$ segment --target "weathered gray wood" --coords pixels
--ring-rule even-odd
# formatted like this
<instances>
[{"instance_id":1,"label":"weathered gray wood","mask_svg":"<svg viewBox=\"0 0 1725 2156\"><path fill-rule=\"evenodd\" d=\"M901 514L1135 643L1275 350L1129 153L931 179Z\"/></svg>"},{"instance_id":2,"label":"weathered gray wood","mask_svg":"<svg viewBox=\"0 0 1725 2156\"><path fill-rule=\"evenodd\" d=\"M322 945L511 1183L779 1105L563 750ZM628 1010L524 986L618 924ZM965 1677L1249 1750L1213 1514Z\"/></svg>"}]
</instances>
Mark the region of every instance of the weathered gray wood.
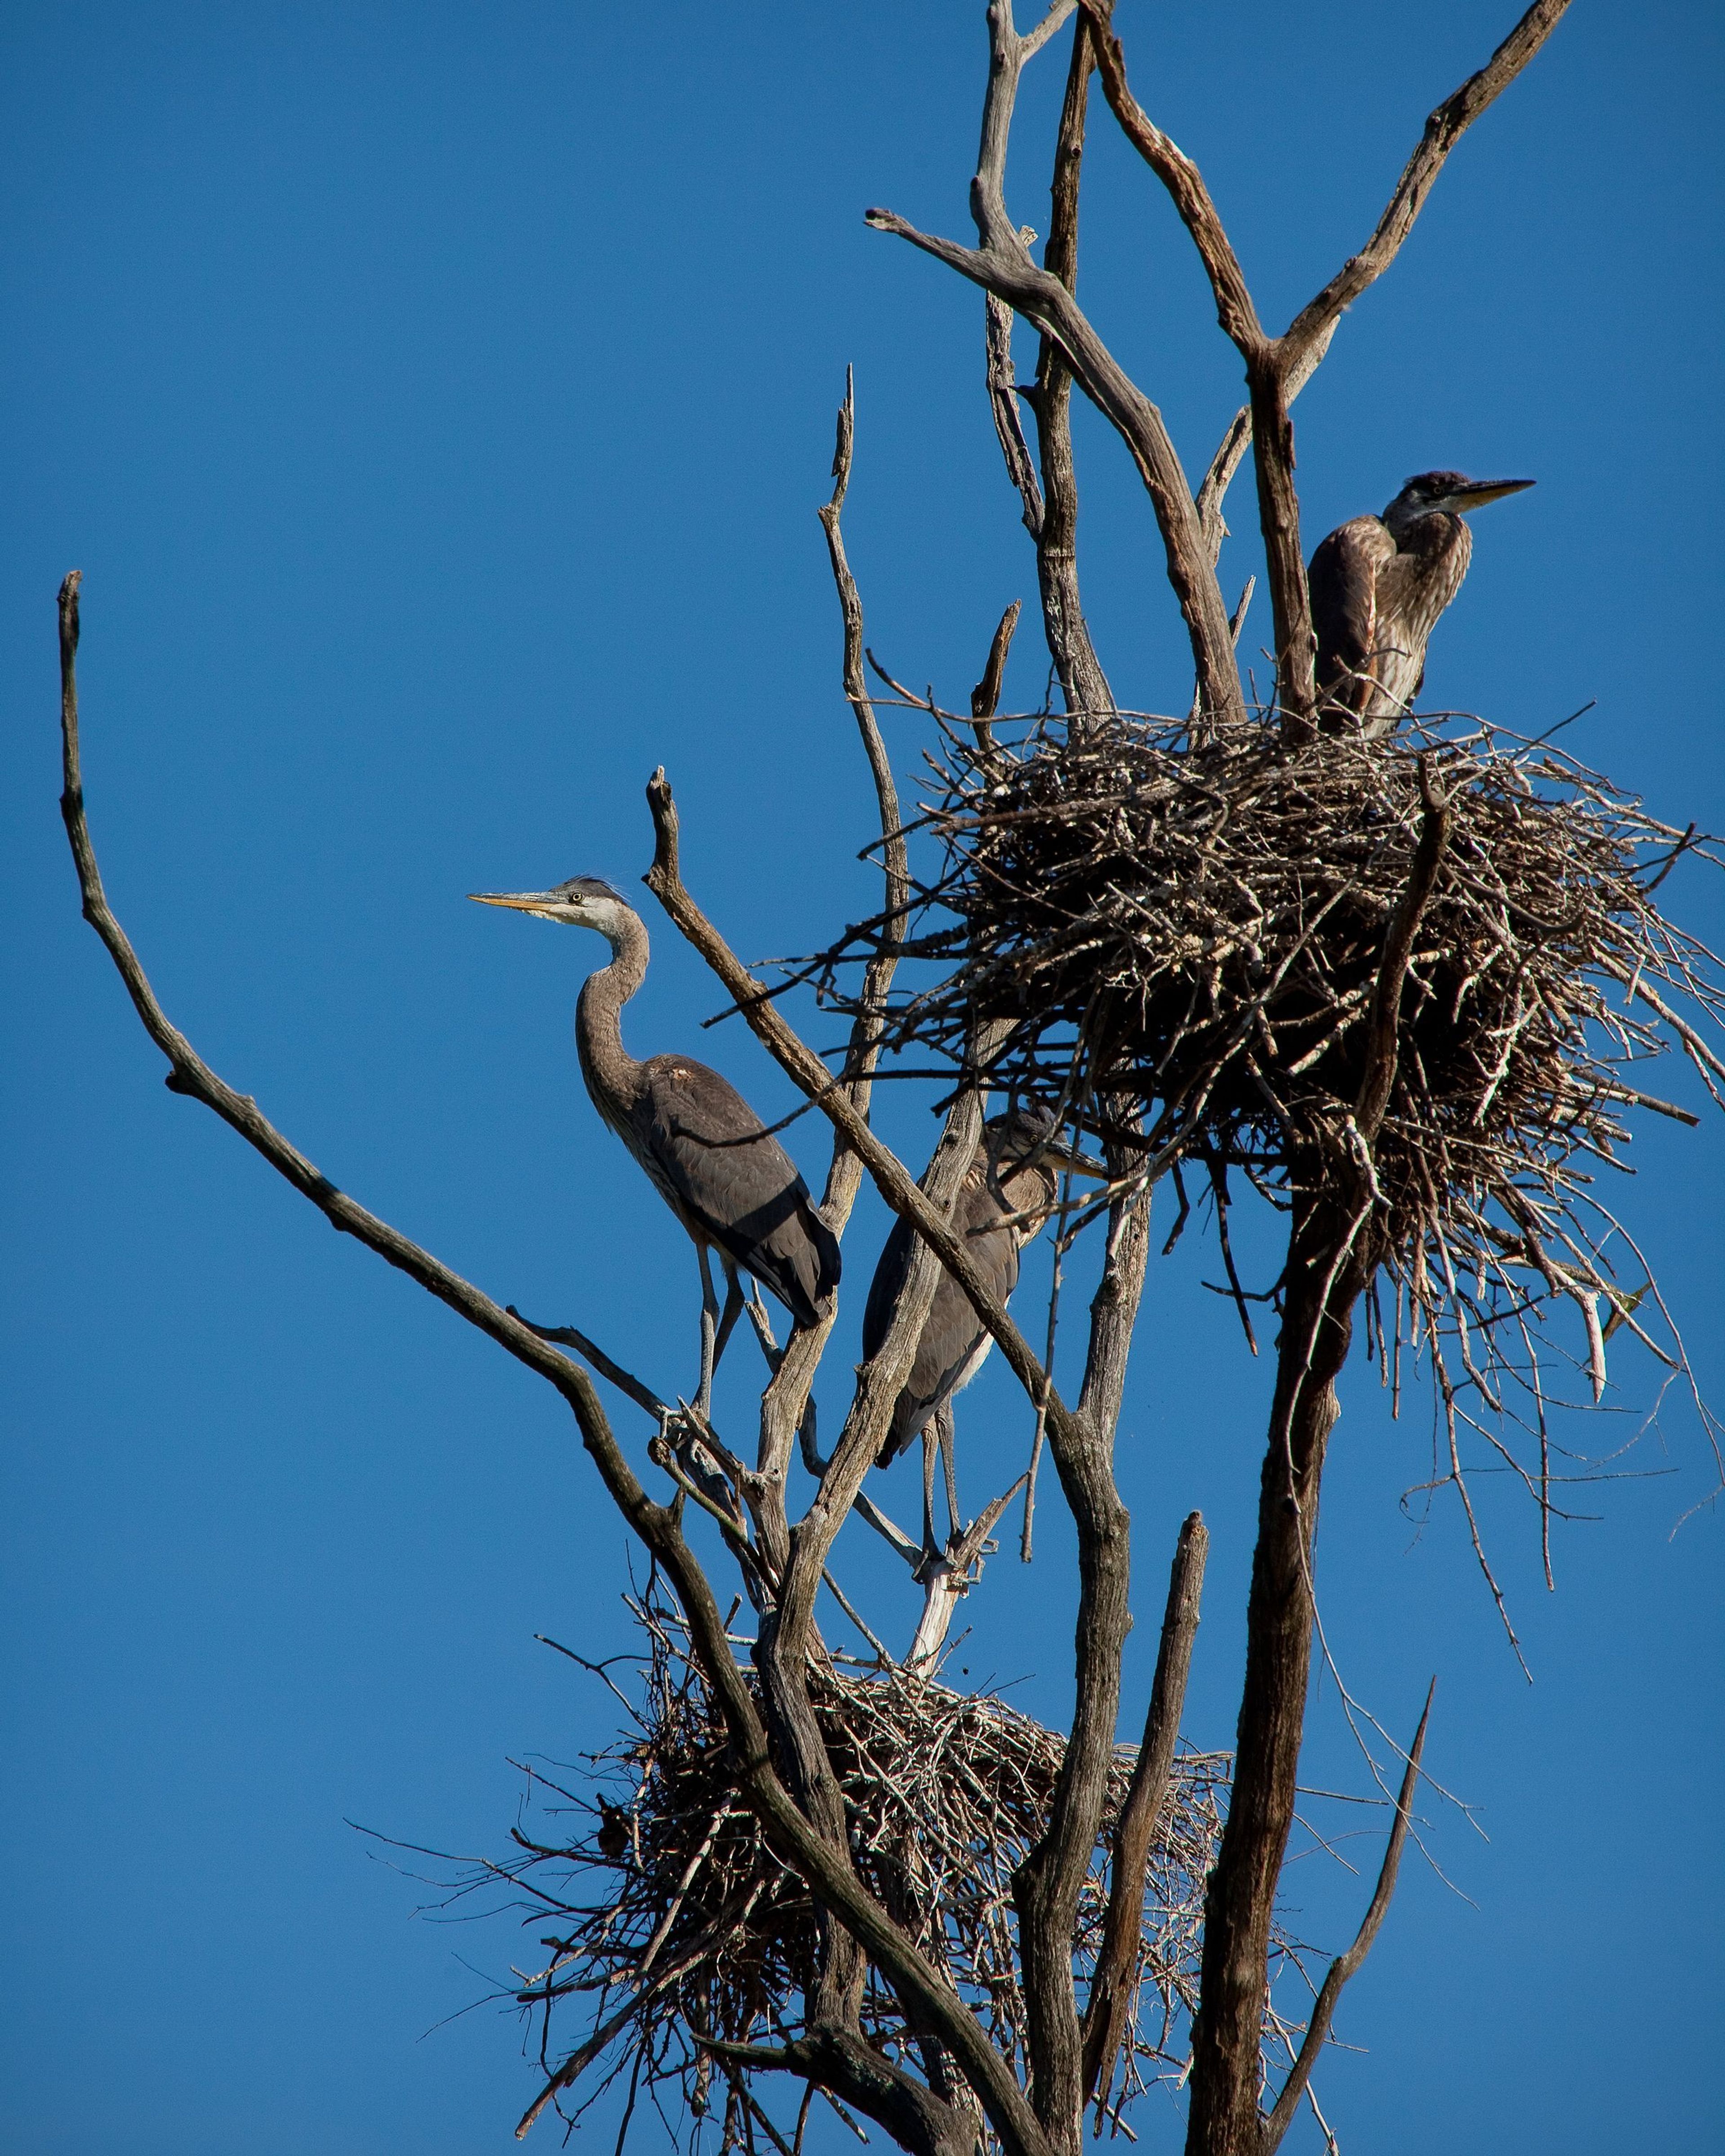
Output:
<instances>
[{"instance_id":1,"label":"weathered gray wood","mask_svg":"<svg viewBox=\"0 0 1725 2156\"><path fill-rule=\"evenodd\" d=\"M1119 2047L1126 2035L1139 1956L1147 1862L1156 1826L1168 1797L1199 1614L1209 1537L1199 1513L1192 1512L1183 1524L1171 1567L1168 1593L1143 1735L1117 1831L1103 1939L1092 1977L1084 2023L1084 2094L1086 2102L1106 2097Z\"/></svg>"}]
</instances>

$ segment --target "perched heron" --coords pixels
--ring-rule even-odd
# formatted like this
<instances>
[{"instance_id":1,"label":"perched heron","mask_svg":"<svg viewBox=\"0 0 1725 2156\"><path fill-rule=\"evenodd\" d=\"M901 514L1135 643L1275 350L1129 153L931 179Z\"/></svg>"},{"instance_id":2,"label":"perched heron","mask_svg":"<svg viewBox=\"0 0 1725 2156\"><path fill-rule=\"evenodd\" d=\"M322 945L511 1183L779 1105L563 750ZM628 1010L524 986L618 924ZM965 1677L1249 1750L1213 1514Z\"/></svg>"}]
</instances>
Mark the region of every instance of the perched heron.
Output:
<instances>
[{"instance_id":1,"label":"perched heron","mask_svg":"<svg viewBox=\"0 0 1725 2156\"><path fill-rule=\"evenodd\" d=\"M1440 614L1458 593L1471 558L1472 539L1464 513L1532 485L1533 480L1475 481L1457 472L1440 470L1409 479L1381 516L1356 516L1329 534L1313 553L1308 574L1317 650L1316 674L1320 705L1330 714L1352 713L1368 737L1387 733L1407 712L1423 685L1427 642Z\"/></svg>"},{"instance_id":2,"label":"perched heron","mask_svg":"<svg viewBox=\"0 0 1725 2156\"><path fill-rule=\"evenodd\" d=\"M730 1083L708 1065L674 1053L636 1061L623 1046L619 1013L644 981L650 956L647 929L636 911L603 880L581 875L542 892L470 894L479 902L514 909L547 921L592 929L610 943L612 963L589 975L579 995L574 1030L586 1089L601 1116L622 1139L696 1245L702 1291L701 1365L696 1404L703 1417L709 1412L713 1371L743 1303L738 1267L768 1289L788 1310L797 1329L812 1328L824 1319L840 1275L840 1250L790 1158ZM728 1291L722 1317L712 1282L708 1251L717 1250Z\"/></svg>"},{"instance_id":3,"label":"perched heron","mask_svg":"<svg viewBox=\"0 0 1725 2156\"><path fill-rule=\"evenodd\" d=\"M1069 1166L1092 1173L1092 1164L1053 1142L1053 1123L1045 1111L1014 1110L988 1121L954 1205L952 1225L994 1296L1004 1303L1017 1285L1021 1251L1054 1205L1057 1168ZM883 1466L901 1455L918 1435L924 1436L924 1540L932 1551L932 1474L936 1445L942 1452L954 1528L959 1526L951 1445L951 1404L954 1395L976 1375L993 1342L961 1287L942 1270L910 1370L876 1460ZM917 1239L903 1219L896 1220L871 1281L863 1321L863 1356L870 1359L883 1344Z\"/></svg>"}]
</instances>

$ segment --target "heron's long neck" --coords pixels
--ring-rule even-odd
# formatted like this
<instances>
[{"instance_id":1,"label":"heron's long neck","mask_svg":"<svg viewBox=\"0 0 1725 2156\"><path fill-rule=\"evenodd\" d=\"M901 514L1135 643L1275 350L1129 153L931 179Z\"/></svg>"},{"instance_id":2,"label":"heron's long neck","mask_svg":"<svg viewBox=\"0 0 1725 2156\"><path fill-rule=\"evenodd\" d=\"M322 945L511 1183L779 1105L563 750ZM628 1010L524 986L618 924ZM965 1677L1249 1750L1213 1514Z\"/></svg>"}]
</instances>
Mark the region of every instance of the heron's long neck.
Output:
<instances>
[{"instance_id":1,"label":"heron's long neck","mask_svg":"<svg viewBox=\"0 0 1725 2156\"><path fill-rule=\"evenodd\" d=\"M627 1053L621 1037L620 1009L640 987L647 970L649 951L648 934L640 920L631 913L625 916L612 942L613 961L588 978L578 998L576 1021L578 1053L589 1091L603 1115L614 1106L619 1110L632 1106L640 1088L643 1065Z\"/></svg>"}]
</instances>

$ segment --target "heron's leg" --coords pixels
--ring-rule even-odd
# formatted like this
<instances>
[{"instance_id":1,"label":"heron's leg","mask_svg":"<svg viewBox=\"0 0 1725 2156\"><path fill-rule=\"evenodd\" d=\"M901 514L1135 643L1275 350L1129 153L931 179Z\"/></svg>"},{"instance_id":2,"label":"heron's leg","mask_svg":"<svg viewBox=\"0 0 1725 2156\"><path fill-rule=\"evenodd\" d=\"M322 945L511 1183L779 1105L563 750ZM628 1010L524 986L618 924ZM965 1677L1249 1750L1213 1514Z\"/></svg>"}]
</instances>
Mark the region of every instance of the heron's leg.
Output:
<instances>
[{"instance_id":1,"label":"heron's leg","mask_svg":"<svg viewBox=\"0 0 1725 2156\"><path fill-rule=\"evenodd\" d=\"M702 1291L702 1308L701 1325L701 1363L696 1406L703 1419L710 1415L712 1378L716 1358L715 1353L720 1306L712 1281L708 1250L705 1242L696 1242Z\"/></svg>"},{"instance_id":2,"label":"heron's leg","mask_svg":"<svg viewBox=\"0 0 1725 2156\"><path fill-rule=\"evenodd\" d=\"M949 1400L939 1411L936 1425L943 1467L950 1529L953 1537L962 1534L964 1523L959 1507L956 1475L953 1409Z\"/></svg>"},{"instance_id":3,"label":"heron's leg","mask_svg":"<svg viewBox=\"0 0 1725 2156\"><path fill-rule=\"evenodd\" d=\"M937 1442L938 1419L932 1419L922 1430L922 1458L923 1545L926 1558L932 1559L940 1554L942 1545L936 1541L933 1522L933 1499L935 1456Z\"/></svg>"},{"instance_id":4,"label":"heron's leg","mask_svg":"<svg viewBox=\"0 0 1725 2156\"><path fill-rule=\"evenodd\" d=\"M714 1348L713 1363L715 1369L721 1358L731 1334L746 1304L737 1266L726 1254L721 1252L721 1260L726 1282L726 1299L719 1321Z\"/></svg>"}]
</instances>

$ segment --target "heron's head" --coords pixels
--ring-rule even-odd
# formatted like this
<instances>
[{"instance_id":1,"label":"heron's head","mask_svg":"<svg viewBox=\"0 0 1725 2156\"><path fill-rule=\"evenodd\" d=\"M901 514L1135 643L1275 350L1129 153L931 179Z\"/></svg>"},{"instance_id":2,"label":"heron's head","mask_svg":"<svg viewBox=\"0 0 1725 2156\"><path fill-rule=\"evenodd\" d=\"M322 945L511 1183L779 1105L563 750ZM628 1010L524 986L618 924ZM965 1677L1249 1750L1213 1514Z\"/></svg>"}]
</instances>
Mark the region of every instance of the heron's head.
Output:
<instances>
[{"instance_id":1,"label":"heron's head","mask_svg":"<svg viewBox=\"0 0 1725 2156\"><path fill-rule=\"evenodd\" d=\"M614 946L622 936L626 919L639 918L620 894L600 878L578 875L554 888L537 892L469 894L475 901L521 911L545 921L591 929L606 937Z\"/></svg>"},{"instance_id":2,"label":"heron's head","mask_svg":"<svg viewBox=\"0 0 1725 2156\"><path fill-rule=\"evenodd\" d=\"M1055 1119L1045 1107L1015 1107L986 1122L983 1135L998 1173L1010 1174L1022 1163L1034 1158L1036 1164L1106 1178L1106 1168L1057 1139Z\"/></svg>"},{"instance_id":3,"label":"heron's head","mask_svg":"<svg viewBox=\"0 0 1725 2156\"><path fill-rule=\"evenodd\" d=\"M1384 511L1383 521L1392 534L1398 536L1420 517L1437 512L1461 515L1533 485L1533 480L1479 481L1452 470L1435 470L1411 477Z\"/></svg>"}]
</instances>

